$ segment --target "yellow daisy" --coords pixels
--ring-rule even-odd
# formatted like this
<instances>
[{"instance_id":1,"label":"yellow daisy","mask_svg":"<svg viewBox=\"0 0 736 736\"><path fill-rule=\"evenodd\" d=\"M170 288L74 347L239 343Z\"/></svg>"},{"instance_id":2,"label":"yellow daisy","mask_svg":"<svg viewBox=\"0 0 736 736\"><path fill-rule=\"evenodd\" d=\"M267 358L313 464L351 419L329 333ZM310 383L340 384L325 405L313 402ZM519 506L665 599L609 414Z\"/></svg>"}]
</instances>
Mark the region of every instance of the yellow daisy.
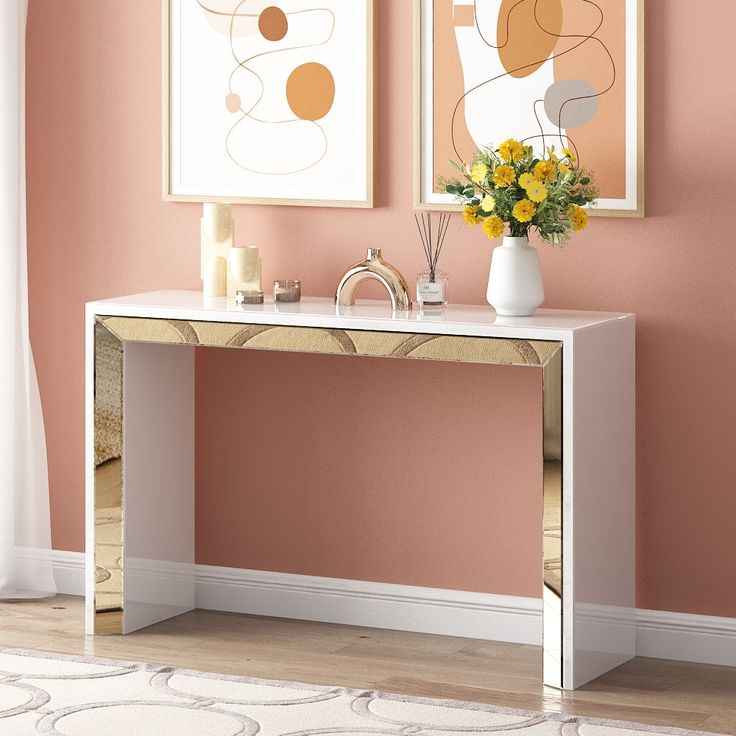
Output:
<instances>
[{"instance_id":1,"label":"yellow daisy","mask_svg":"<svg viewBox=\"0 0 736 736\"><path fill-rule=\"evenodd\" d=\"M499 166L494 170L493 177L493 181L498 187L505 188L514 183L516 179L514 169L510 166L504 164Z\"/></svg>"},{"instance_id":2,"label":"yellow daisy","mask_svg":"<svg viewBox=\"0 0 736 736\"><path fill-rule=\"evenodd\" d=\"M488 174L488 168L485 164L481 163L476 163L472 168L470 174L471 179L474 183L479 184L483 183Z\"/></svg>"},{"instance_id":3,"label":"yellow daisy","mask_svg":"<svg viewBox=\"0 0 736 736\"><path fill-rule=\"evenodd\" d=\"M508 139L499 146L499 153L504 160L509 163L519 161L524 155L525 149L519 142L514 139Z\"/></svg>"},{"instance_id":4,"label":"yellow daisy","mask_svg":"<svg viewBox=\"0 0 736 736\"><path fill-rule=\"evenodd\" d=\"M533 182L537 181L533 174L529 173L525 173L520 175L518 181L520 186L525 189Z\"/></svg>"},{"instance_id":5,"label":"yellow daisy","mask_svg":"<svg viewBox=\"0 0 736 736\"><path fill-rule=\"evenodd\" d=\"M504 232L505 226L504 222L497 215L493 215L485 220L483 227L483 231L485 232L489 239L494 239L501 236Z\"/></svg>"},{"instance_id":6,"label":"yellow daisy","mask_svg":"<svg viewBox=\"0 0 736 736\"><path fill-rule=\"evenodd\" d=\"M571 169L565 163L561 162L558 165L558 169L560 173L564 176L565 176L570 173Z\"/></svg>"},{"instance_id":7,"label":"yellow daisy","mask_svg":"<svg viewBox=\"0 0 736 736\"><path fill-rule=\"evenodd\" d=\"M551 161L539 161L534 168L534 176L540 181L544 181L546 180L551 181L554 177L554 163Z\"/></svg>"},{"instance_id":8,"label":"yellow daisy","mask_svg":"<svg viewBox=\"0 0 736 736\"><path fill-rule=\"evenodd\" d=\"M493 212L495 208L495 200L493 196L487 194L483 199L480 204L480 208L485 212Z\"/></svg>"},{"instance_id":9,"label":"yellow daisy","mask_svg":"<svg viewBox=\"0 0 736 736\"><path fill-rule=\"evenodd\" d=\"M540 203L547 199L548 195L547 189L540 181L534 180L526 189L527 197L533 202Z\"/></svg>"},{"instance_id":10,"label":"yellow daisy","mask_svg":"<svg viewBox=\"0 0 736 736\"><path fill-rule=\"evenodd\" d=\"M571 162L575 162L576 161L576 157L574 153L568 148L563 148L562 150L563 156L567 157Z\"/></svg>"},{"instance_id":11,"label":"yellow daisy","mask_svg":"<svg viewBox=\"0 0 736 736\"><path fill-rule=\"evenodd\" d=\"M513 209L513 216L518 222L525 223L531 221L536 212L536 209L532 202L527 199L523 199L516 203Z\"/></svg>"},{"instance_id":12,"label":"yellow daisy","mask_svg":"<svg viewBox=\"0 0 736 736\"><path fill-rule=\"evenodd\" d=\"M587 226L589 219L589 215L584 209L578 206L571 206L568 212L568 216L573 224L573 229L576 233L582 230Z\"/></svg>"},{"instance_id":13,"label":"yellow daisy","mask_svg":"<svg viewBox=\"0 0 736 736\"><path fill-rule=\"evenodd\" d=\"M480 223L483 219L477 214L479 207L477 206L466 206L463 211L463 218L467 224L474 227Z\"/></svg>"}]
</instances>

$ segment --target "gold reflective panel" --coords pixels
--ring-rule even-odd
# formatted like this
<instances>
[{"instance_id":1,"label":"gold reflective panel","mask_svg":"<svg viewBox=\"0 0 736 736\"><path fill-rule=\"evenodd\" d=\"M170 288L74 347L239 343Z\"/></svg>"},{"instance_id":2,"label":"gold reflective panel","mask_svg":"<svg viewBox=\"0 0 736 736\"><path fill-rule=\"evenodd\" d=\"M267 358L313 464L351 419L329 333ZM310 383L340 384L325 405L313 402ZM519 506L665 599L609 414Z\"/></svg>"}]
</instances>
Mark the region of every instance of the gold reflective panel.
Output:
<instances>
[{"instance_id":1,"label":"gold reflective panel","mask_svg":"<svg viewBox=\"0 0 736 736\"><path fill-rule=\"evenodd\" d=\"M95 634L122 634L123 589L123 520L122 487L123 343L98 321L95 326L94 442L95 518Z\"/></svg>"},{"instance_id":2,"label":"gold reflective panel","mask_svg":"<svg viewBox=\"0 0 736 736\"><path fill-rule=\"evenodd\" d=\"M542 368L543 388L543 581L544 684L562 687L563 670L562 541L562 343L546 341L297 327L101 316L95 326L95 564L97 573L95 591L95 633L123 633L123 541L124 506L123 463L123 344L127 341L241 349L284 351L521 366Z\"/></svg>"}]
</instances>

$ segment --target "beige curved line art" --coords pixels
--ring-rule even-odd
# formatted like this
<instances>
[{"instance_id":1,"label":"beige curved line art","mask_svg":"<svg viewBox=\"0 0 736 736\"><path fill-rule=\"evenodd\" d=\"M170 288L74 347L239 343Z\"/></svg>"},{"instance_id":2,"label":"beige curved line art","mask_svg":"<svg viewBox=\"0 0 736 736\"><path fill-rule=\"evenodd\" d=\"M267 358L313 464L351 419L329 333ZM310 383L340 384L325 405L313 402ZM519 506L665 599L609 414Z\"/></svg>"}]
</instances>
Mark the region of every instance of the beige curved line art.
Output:
<instances>
[{"instance_id":1,"label":"beige curved line art","mask_svg":"<svg viewBox=\"0 0 736 736\"><path fill-rule=\"evenodd\" d=\"M239 332L227 342L227 347L242 347L255 336L261 333L273 329L269 326L258 326L250 325Z\"/></svg>"},{"instance_id":2,"label":"beige curved line art","mask_svg":"<svg viewBox=\"0 0 736 736\"><path fill-rule=\"evenodd\" d=\"M412 352L431 340L433 336L421 335L412 335L398 348L391 354L398 355L409 356Z\"/></svg>"},{"instance_id":3,"label":"beige curved line art","mask_svg":"<svg viewBox=\"0 0 736 736\"><path fill-rule=\"evenodd\" d=\"M477 363L484 364L544 367L561 348L558 342L423 334L362 331L315 328L166 320L124 317L98 317L99 322L121 341L183 344L196 346L362 356Z\"/></svg>"},{"instance_id":4,"label":"beige curved line art","mask_svg":"<svg viewBox=\"0 0 736 736\"><path fill-rule=\"evenodd\" d=\"M345 330L330 329L329 334L339 343L345 354L355 354L358 352L355 344L349 334Z\"/></svg>"},{"instance_id":5,"label":"beige curved line art","mask_svg":"<svg viewBox=\"0 0 736 736\"><path fill-rule=\"evenodd\" d=\"M530 364L534 364L541 365L541 360L540 356L529 341L525 340L510 340L510 342Z\"/></svg>"},{"instance_id":6,"label":"beige curved line art","mask_svg":"<svg viewBox=\"0 0 736 736\"><path fill-rule=\"evenodd\" d=\"M168 320L167 322L179 332L184 342L188 344L196 344L198 341L196 333L188 322L176 320Z\"/></svg>"},{"instance_id":7,"label":"beige curved line art","mask_svg":"<svg viewBox=\"0 0 736 736\"><path fill-rule=\"evenodd\" d=\"M303 102L304 95L296 93L302 85L293 82L290 76L287 95L294 117L282 120L265 119L255 114L265 95L266 84L262 76L249 65L255 60L271 55L323 46L332 41L337 21L333 11L324 7L313 7L281 13L286 24L283 36L278 39L269 39L262 33L261 22L263 14L278 7L273 6L260 13L248 12L247 8L251 5L250 0L239 0L227 11L202 1L197 0L197 4L209 19L223 24L220 32L227 34L230 53L236 63L228 78L228 92L226 104L230 112L240 112L240 117L226 134L224 143L226 156L238 167L251 173L267 176L290 176L309 170L321 162L328 153L329 143L324 127L315 119L299 115L300 104L295 107L292 98L296 96ZM237 153L236 139L240 130L248 121L260 128L267 126L279 126L279 128L308 125L318 132L320 144L306 164L302 161L298 166L281 170L262 170L241 160ZM244 19L258 19L258 34L272 41L288 37L289 17L322 12L330 16L331 24L325 38L320 38L312 42L286 46L251 54L241 58L235 47L235 39L239 34L236 27L236 21ZM243 70L254 76L260 86L260 93L255 101L247 109L243 107L233 86L236 75ZM334 96L334 80L328 68L322 67L332 81L333 87L329 107L324 103L319 107L323 111L331 109ZM313 74L307 74L311 79L311 94L320 94L320 86ZM293 70L292 76L300 71L300 66ZM315 63L302 66L323 67Z\"/></svg>"}]
</instances>

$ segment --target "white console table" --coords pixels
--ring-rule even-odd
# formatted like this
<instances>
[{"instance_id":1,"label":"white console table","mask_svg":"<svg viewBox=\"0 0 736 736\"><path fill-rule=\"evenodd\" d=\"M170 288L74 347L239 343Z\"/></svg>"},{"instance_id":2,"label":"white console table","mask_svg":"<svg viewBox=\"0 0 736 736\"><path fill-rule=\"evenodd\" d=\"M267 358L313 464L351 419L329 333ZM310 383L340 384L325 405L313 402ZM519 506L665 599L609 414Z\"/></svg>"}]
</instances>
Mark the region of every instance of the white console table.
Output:
<instances>
[{"instance_id":1,"label":"white console table","mask_svg":"<svg viewBox=\"0 0 736 736\"><path fill-rule=\"evenodd\" d=\"M488 307L454 306L439 312L392 312L387 303L371 302L338 309L330 299L306 299L294 305L239 306L226 299L208 299L198 292L162 291L91 302L86 307L86 450L87 542L86 625L88 634L125 634L194 608L194 349L202 347L330 353L344 359L350 355L527 366L538 369L544 384L544 447L540 447L540 463L558 467L545 478L544 518L540 520L540 564L544 564L543 609L544 683L571 690L634 657L635 522L634 517L634 316L623 314L541 310L534 318L500 318Z\"/></svg>"}]
</instances>

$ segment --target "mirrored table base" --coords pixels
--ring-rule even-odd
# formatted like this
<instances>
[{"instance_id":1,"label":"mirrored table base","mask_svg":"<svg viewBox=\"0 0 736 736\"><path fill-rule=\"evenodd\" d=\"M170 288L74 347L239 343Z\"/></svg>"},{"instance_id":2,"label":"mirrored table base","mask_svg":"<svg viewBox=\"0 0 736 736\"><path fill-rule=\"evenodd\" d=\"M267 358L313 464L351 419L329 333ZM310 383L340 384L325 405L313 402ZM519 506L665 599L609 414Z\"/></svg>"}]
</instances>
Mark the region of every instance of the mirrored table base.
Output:
<instances>
[{"instance_id":1,"label":"mirrored table base","mask_svg":"<svg viewBox=\"0 0 736 736\"><path fill-rule=\"evenodd\" d=\"M170 360L171 348L204 347L287 351L524 366L542 370L544 445L539 461L544 461L543 508L540 549L543 567L543 595L544 683L562 688L565 621L563 577L562 401L563 397L562 342L552 341L340 330L300 327L288 327L99 316L94 323L94 469L94 618L94 634L123 634L147 622L145 611L142 617L129 611L133 598L141 611L148 591L156 586L146 566L146 555L157 554L143 549L126 528L127 515L139 490L124 482L133 440L125 435L126 424L141 420L145 411L127 392L134 391L124 372L138 361L147 361L146 345L162 346L161 360ZM168 559L163 548L158 559L169 565L173 575L185 576L185 564L194 560ZM186 608L186 595L179 601L152 618L163 618ZM143 456L135 458L139 466L153 461ZM153 397L163 388L163 383L151 387ZM139 375L146 375L147 366L135 368ZM182 391L190 374L182 374ZM151 376L157 370L151 361ZM174 600L180 593L172 590Z\"/></svg>"}]
</instances>

